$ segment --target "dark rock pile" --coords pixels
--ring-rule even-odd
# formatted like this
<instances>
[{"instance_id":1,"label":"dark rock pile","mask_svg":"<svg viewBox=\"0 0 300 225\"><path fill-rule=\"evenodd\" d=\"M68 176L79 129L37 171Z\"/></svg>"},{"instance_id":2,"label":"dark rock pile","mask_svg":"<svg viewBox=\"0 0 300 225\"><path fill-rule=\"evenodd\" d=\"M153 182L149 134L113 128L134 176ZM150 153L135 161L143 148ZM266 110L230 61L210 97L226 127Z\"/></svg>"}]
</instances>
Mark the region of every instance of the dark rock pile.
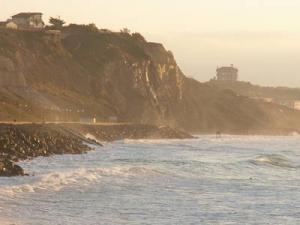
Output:
<instances>
[{"instance_id":1,"label":"dark rock pile","mask_svg":"<svg viewBox=\"0 0 300 225\"><path fill-rule=\"evenodd\" d=\"M95 141L88 139L84 135L89 134L93 135L100 141L112 141L124 139L145 139L149 138L160 139L175 139L193 138L189 134L167 127L159 127L152 125L135 124L105 125L71 124L24 124L20 125L4 124L0 124L0 176L19 176L26 175L21 167L13 163L16 162L40 156L49 156L57 154L80 154L85 153L92 149L86 144L91 144L102 145Z\"/></svg>"},{"instance_id":2,"label":"dark rock pile","mask_svg":"<svg viewBox=\"0 0 300 225\"><path fill-rule=\"evenodd\" d=\"M27 175L24 172L24 171L20 166L16 165L11 161L7 159L2 159L0 162L0 176L4 176L8 177L11 176L22 176Z\"/></svg>"},{"instance_id":3,"label":"dark rock pile","mask_svg":"<svg viewBox=\"0 0 300 225\"><path fill-rule=\"evenodd\" d=\"M40 156L48 156L56 154L78 154L85 153L91 149L83 141L90 142L89 140L85 140L84 138L74 134L63 128L57 125L40 125L36 124L20 125L8 125L2 124L0 127L0 176L24 175L24 174L19 167L11 163Z\"/></svg>"},{"instance_id":4,"label":"dark rock pile","mask_svg":"<svg viewBox=\"0 0 300 225\"><path fill-rule=\"evenodd\" d=\"M156 138L173 139L182 139L195 138L189 134L185 132L183 132L179 130L171 128L167 126L162 126L157 129L159 130L157 130L150 135L149 138Z\"/></svg>"},{"instance_id":5,"label":"dark rock pile","mask_svg":"<svg viewBox=\"0 0 300 225\"><path fill-rule=\"evenodd\" d=\"M91 134L101 141L112 141L126 139L182 139L193 138L192 136L184 132L165 126L159 127L154 125L138 124L131 124L109 125L95 125L73 124L66 124L67 127L79 133L84 134Z\"/></svg>"}]
</instances>

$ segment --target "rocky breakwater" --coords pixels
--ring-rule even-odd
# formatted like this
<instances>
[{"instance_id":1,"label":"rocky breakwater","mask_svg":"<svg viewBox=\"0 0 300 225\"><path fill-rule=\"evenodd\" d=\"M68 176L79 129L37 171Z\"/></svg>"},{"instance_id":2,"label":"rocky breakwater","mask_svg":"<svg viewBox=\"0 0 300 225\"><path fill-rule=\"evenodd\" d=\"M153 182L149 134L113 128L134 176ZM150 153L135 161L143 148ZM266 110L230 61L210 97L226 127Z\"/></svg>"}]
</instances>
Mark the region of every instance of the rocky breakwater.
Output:
<instances>
[{"instance_id":1,"label":"rocky breakwater","mask_svg":"<svg viewBox=\"0 0 300 225\"><path fill-rule=\"evenodd\" d=\"M164 126L159 127L154 125L133 124L107 125L77 124L24 124L20 125L6 124L0 124L0 176L21 176L26 175L22 168L15 164L21 160L30 159L41 156L48 156L60 154L83 154L93 149L87 144L92 144L101 145L101 144L88 138L88 134L95 137L98 141L112 141L124 139L178 139L193 138L189 134Z\"/></svg>"},{"instance_id":2,"label":"rocky breakwater","mask_svg":"<svg viewBox=\"0 0 300 225\"><path fill-rule=\"evenodd\" d=\"M193 138L193 136L179 130L171 128L167 126L161 126L142 124L106 124L98 125L100 124L95 125L81 124L65 124L64 126L77 133L79 133L85 136L89 134L93 136L100 141L113 141L125 139L184 139Z\"/></svg>"},{"instance_id":3,"label":"rocky breakwater","mask_svg":"<svg viewBox=\"0 0 300 225\"><path fill-rule=\"evenodd\" d=\"M59 125L47 124L34 124L14 125L0 124L0 176L14 176L25 175L23 169L15 164L15 162L41 156L50 156L56 154L78 154L85 153L91 149L86 143L92 143L91 141L72 132Z\"/></svg>"}]
</instances>

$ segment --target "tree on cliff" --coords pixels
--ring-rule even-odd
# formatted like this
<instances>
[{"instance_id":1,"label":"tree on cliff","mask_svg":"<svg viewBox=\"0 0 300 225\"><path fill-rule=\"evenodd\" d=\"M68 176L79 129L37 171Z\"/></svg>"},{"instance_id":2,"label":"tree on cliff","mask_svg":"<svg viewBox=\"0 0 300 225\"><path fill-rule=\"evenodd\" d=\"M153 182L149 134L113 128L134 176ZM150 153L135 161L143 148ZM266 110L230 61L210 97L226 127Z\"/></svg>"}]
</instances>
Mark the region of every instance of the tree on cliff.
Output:
<instances>
[{"instance_id":1,"label":"tree on cliff","mask_svg":"<svg viewBox=\"0 0 300 225\"><path fill-rule=\"evenodd\" d=\"M139 41L146 42L146 39L139 33L133 33L132 36L134 39Z\"/></svg>"},{"instance_id":2,"label":"tree on cliff","mask_svg":"<svg viewBox=\"0 0 300 225\"><path fill-rule=\"evenodd\" d=\"M49 22L53 28L54 27L56 29L62 28L63 26L66 22L63 20L59 18L61 17L56 18L52 17L50 17Z\"/></svg>"},{"instance_id":3,"label":"tree on cliff","mask_svg":"<svg viewBox=\"0 0 300 225\"><path fill-rule=\"evenodd\" d=\"M87 25L87 30L91 32L98 32L99 30L95 24L93 23Z\"/></svg>"},{"instance_id":4,"label":"tree on cliff","mask_svg":"<svg viewBox=\"0 0 300 225\"><path fill-rule=\"evenodd\" d=\"M120 30L120 32L126 34L130 34L131 33L130 29L126 28L124 28Z\"/></svg>"}]
</instances>

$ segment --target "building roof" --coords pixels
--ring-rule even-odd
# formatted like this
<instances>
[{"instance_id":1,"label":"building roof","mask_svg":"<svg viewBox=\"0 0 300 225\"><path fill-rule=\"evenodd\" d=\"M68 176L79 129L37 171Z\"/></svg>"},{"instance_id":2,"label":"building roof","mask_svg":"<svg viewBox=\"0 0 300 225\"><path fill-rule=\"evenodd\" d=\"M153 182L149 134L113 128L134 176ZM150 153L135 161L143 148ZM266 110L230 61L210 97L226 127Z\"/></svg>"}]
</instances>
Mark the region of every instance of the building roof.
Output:
<instances>
[{"instance_id":1,"label":"building roof","mask_svg":"<svg viewBox=\"0 0 300 225\"><path fill-rule=\"evenodd\" d=\"M11 17L14 18L25 18L23 17L27 18L31 16L38 15L42 15L42 13L38 12L24 12L17 14Z\"/></svg>"},{"instance_id":2,"label":"building roof","mask_svg":"<svg viewBox=\"0 0 300 225\"><path fill-rule=\"evenodd\" d=\"M217 68L217 72L238 72L238 69L232 66L228 67L223 67Z\"/></svg>"}]
</instances>

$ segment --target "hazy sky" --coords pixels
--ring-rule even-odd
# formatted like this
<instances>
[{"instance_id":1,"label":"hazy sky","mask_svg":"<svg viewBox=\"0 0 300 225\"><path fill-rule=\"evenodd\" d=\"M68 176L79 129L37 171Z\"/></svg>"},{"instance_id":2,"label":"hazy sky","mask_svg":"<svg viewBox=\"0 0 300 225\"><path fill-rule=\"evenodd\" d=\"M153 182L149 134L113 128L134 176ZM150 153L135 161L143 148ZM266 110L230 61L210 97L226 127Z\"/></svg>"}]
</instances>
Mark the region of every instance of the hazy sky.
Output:
<instances>
[{"instance_id":1,"label":"hazy sky","mask_svg":"<svg viewBox=\"0 0 300 225\"><path fill-rule=\"evenodd\" d=\"M118 30L126 26L133 31L141 32L150 41L162 42L168 50L172 50L180 66L186 75L194 77L203 82L213 77L217 66L235 64L240 70L240 79L263 85L294 86L300 87L300 0L0 0L0 19L4 20L12 15L21 11L39 11L44 13L45 21L51 16L60 16L69 23L89 23L94 22L100 28L108 28L112 30Z\"/></svg>"}]
</instances>

